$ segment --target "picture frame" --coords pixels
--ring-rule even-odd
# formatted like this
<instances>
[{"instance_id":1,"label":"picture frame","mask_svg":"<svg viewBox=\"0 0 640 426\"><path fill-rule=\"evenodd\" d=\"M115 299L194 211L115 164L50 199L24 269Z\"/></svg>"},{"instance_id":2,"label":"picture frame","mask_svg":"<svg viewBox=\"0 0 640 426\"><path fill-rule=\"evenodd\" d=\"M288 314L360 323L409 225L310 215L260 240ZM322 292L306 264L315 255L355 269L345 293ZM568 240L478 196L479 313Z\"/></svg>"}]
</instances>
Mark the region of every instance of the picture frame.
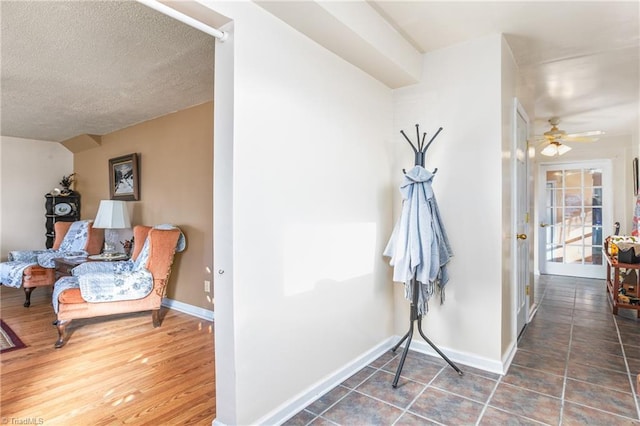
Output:
<instances>
[{"instance_id":1,"label":"picture frame","mask_svg":"<svg viewBox=\"0 0 640 426\"><path fill-rule=\"evenodd\" d=\"M131 201L137 201L140 199L139 182L139 161L137 153L133 153L117 157L109 160L109 177L110 199L114 200Z\"/></svg>"},{"instance_id":2,"label":"picture frame","mask_svg":"<svg viewBox=\"0 0 640 426\"><path fill-rule=\"evenodd\" d=\"M634 195L637 196L639 195L639 160L637 157L633 159L633 175L632 175L634 191Z\"/></svg>"}]
</instances>

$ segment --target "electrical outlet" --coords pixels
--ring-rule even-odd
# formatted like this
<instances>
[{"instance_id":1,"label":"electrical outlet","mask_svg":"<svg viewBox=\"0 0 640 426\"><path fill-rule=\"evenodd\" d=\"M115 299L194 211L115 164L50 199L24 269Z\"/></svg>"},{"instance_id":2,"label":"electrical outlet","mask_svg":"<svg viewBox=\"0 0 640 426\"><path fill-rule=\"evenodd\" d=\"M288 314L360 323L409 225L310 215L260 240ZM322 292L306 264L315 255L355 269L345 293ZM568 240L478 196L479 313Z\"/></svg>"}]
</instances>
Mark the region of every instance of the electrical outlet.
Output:
<instances>
[{"instance_id":1,"label":"electrical outlet","mask_svg":"<svg viewBox=\"0 0 640 426\"><path fill-rule=\"evenodd\" d=\"M211 292L211 282L207 280L205 280L204 283L204 291L207 292Z\"/></svg>"}]
</instances>

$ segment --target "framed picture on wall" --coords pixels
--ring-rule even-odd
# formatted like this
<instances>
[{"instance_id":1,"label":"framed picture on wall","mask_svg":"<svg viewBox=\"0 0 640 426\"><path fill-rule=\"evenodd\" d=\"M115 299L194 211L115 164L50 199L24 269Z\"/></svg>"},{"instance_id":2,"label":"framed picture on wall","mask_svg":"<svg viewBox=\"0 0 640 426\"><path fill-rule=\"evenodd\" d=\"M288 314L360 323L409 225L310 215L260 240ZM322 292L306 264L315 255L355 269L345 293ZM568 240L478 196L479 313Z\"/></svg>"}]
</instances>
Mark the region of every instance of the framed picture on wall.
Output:
<instances>
[{"instance_id":1,"label":"framed picture on wall","mask_svg":"<svg viewBox=\"0 0 640 426\"><path fill-rule=\"evenodd\" d=\"M138 155L134 153L114 158L109 160L109 174L110 196L111 200L136 201L140 199L139 192Z\"/></svg>"}]
</instances>

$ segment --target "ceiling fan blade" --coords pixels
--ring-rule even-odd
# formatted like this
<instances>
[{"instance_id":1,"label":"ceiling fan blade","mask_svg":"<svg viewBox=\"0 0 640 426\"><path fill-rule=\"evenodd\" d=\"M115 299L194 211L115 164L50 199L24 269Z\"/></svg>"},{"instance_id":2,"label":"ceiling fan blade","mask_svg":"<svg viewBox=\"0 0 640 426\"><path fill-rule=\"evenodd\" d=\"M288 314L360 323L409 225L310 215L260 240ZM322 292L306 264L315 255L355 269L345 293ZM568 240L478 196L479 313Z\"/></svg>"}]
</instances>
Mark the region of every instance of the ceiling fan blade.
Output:
<instances>
[{"instance_id":1,"label":"ceiling fan blade","mask_svg":"<svg viewBox=\"0 0 640 426\"><path fill-rule=\"evenodd\" d=\"M595 137L579 136L567 136L560 139L560 140L564 142L594 142L598 140L600 138Z\"/></svg>"},{"instance_id":2,"label":"ceiling fan blade","mask_svg":"<svg viewBox=\"0 0 640 426\"><path fill-rule=\"evenodd\" d=\"M540 142L551 142L551 141L559 139L558 137L555 137L547 135L542 134L538 134L533 136L534 140Z\"/></svg>"},{"instance_id":3,"label":"ceiling fan blade","mask_svg":"<svg viewBox=\"0 0 640 426\"><path fill-rule=\"evenodd\" d=\"M560 121L559 117L551 117L548 121L552 128L541 135L536 135L536 140L539 141L553 143L554 141L559 142L594 142L598 140L598 137L606 133L599 130L588 131L582 132L568 133L563 130L558 128Z\"/></svg>"},{"instance_id":4,"label":"ceiling fan blade","mask_svg":"<svg viewBox=\"0 0 640 426\"><path fill-rule=\"evenodd\" d=\"M568 138L575 137L583 137L600 136L605 134L605 132L599 130L595 130L593 131L589 131L572 133L568 134L565 135L565 138L570 137Z\"/></svg>"}]
</instances>

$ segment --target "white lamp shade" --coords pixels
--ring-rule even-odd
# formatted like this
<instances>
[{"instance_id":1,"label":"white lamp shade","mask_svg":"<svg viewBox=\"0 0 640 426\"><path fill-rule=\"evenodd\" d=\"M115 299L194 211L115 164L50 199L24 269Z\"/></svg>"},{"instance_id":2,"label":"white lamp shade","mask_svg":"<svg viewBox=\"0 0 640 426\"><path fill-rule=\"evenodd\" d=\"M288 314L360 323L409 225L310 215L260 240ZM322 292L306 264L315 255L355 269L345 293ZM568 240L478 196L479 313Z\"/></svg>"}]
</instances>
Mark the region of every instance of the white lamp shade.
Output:
<instances>
[{"instance_id":1,"label":"white lamp shade","mask_svg":"<svg viewBox=\"0 0 640 426\"><path fill-rule=\"evenodd\" d=\"M558 155L559 156L564 154L570 151L572 148L566 145L565 145L558 143L551 143L545 147L541 152L542 155L549 156L554 156Z\"/></svg>"},{"instance_id":2,"label":"white lamp shade","mask_svg":"<svg viewBox=\"0 0 640 426\"><path fill-rule=\"evenodd\" d=\"M562 144L558 146L558 155L562 155L570 151L572 148L566 145L562 145Z\"/></svg>"},{"instance_id":3,"label":"white lamp shade","mask_svg":"<svg viewBox=\"0 0 640 426\"><path fill-rule=\"evenodd\" d=\"M541 154L547 156L553 156L557 155L558 151L557 150L557 146L553 144L548 144L541 152Z\"/></svg>"},{"instance_id":4,"label":"white lamp shade","mask_svg":"<svg viewBox=\"0 0 640 426\"><path fill-rule=\"evenodd\" d=\"M131 225L126 203L124 201L112 200L101 200L99 207L93 226L95 228L118 229L122 229L131 228Z\"/></svg>"}]
</instances>

